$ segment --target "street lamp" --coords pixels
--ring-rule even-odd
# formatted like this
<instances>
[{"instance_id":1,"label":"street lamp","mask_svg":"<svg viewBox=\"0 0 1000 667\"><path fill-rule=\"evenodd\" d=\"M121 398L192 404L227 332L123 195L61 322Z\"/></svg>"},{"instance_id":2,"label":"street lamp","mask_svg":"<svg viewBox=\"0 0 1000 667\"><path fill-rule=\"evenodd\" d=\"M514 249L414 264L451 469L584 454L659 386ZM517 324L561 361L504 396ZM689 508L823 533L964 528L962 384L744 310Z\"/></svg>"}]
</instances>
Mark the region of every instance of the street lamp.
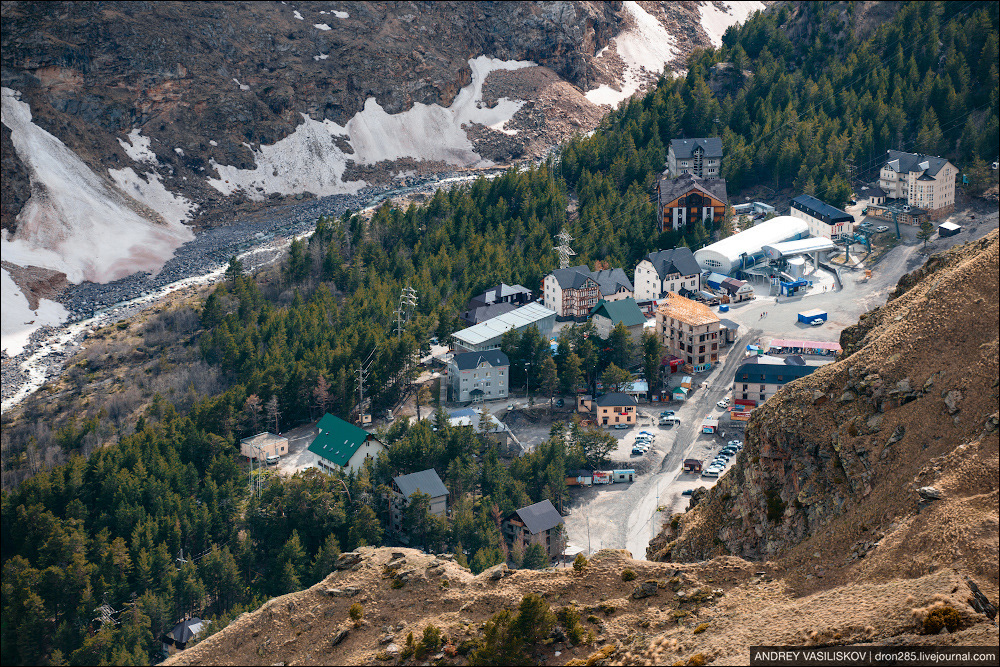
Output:
<instances>
[{"instance_id":1,"label":"street lamp","mask_svg":"<svg viewBox=\"0 0 1000 667\"><path fill-rule=\"evenodd\" d=\"M524 362L526 373L526 399L529 399L530 395L530 370L531 362Z\"/></svg>"}]
</instances>

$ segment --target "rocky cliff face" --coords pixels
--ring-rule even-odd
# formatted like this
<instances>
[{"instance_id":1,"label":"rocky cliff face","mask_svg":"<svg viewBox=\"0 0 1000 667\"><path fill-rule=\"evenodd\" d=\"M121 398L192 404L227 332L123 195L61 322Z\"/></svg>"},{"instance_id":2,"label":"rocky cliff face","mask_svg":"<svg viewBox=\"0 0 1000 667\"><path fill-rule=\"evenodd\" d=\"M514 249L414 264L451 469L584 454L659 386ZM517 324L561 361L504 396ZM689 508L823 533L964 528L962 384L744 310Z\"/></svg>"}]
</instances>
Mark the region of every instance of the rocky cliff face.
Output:
<instances>
[{"instance_id":1,"label":"rocky cliff face","mask_svg":"<svg viewBox=\"0 0 1000 667\"><path fill-rule=\"evenodd\" d=\"M755 560L775 559L793 562L821 553L820 566L809 575L863 559L882 562L886 571L912 576L954 562L995 579L996 546L998 354L998 237L995 231L985 238L931 259L922 269L902 279L888 303L842 333L843 359L785 388L754 413L747 431L746 446L732 470L670 532L660 535L648 549L651 557L676 561L697 560L724 553ZM917 543L928 545L926 554L912 548Z\"/></svg>"}]
</instances>

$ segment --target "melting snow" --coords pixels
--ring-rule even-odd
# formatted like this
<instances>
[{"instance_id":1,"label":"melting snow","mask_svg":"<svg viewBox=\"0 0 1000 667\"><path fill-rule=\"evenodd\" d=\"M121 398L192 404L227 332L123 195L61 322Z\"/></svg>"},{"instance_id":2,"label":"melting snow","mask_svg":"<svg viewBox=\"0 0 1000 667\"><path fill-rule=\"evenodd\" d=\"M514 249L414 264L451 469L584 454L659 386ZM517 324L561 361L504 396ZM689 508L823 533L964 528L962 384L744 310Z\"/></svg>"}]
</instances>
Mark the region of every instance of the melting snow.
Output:
<instances>
[{"instance_id":1,"label":"melting snow","mask_svg":"<svg viewBox=\"0 0 1000 667\"><path fill-rule=\"evenodd\" d=\"M209 144L212 146L218 146L218 143L214 140L209 140Z\"/></svg>"},{"instance_id":2,"label":"melting snow","mask_svg":"<svg viewBox=\"0 0 1000 667\"><path fill-rule=\"evenodd\" d=\"M64 322L69 312L60 304L47 299L39 299L38 310L32 311L29 307L28 300L6 270L1 269L0 281L2 304L2 334L0 334L0 346L11 356L16 356L27 346L31 333L43 325L56 326Z\"/></svg>"},{"instance_id":3,"label":"melting snow","mask_svg":"<svg viewBox=\"0 0 1000 667\"><path fill-rule=\"evenodd\" d=\"M135 199L158 213L170 223L179 224L190 220L192 214L199 206L179 195L173 193L166 189L159 174L147 171L144 179L135 173L131 166L121 170L109 169L109 174L121 190Z\"/></svg>"},{"instance_id":4,"label":"melting snow","mask_svg":"<svg viewBox=\"0 0 1000 667\"><path fill-rule=\"evenodd\" d=\"M328 54L320 54L312 57L315 61L324 60L330 57L329 56Z\"/></svg>"},{"instance_id":5,"label":"melting snow","mask_svg":"<svg viewBox=\"0 0 1000 667\"><path fill-rule=\"evenodd\" d=\"M331 28L329 25L324 23L325 24L315 24L312 26L320 30L327 31L331 30Z\"/></svg>"},{"instance_id":6,"label":"melting snow","mask_svg":"<svg viewBox=\"0 0 1000 667\"><path fill-rule=\"evenodd\" d=\"M345 19L349 17L349 16L348 12L344 11L339 11L335 10L334 9L333 14L336 18Z\"/></svg>"},{"instance_id":7,"label":"melting snow","mask_svg":"<svg viewBox=\"0 0 1000 667\"><path fill-rule=\"evenodd\" d=\"M587 99L595 104L607 104L614 106L633 95L650 76L659 76L665 64L674 58L677 53L675 37L669 33L657 19L648 13L633 0L623 4L632 17L634 25L619 34L615 39L615 46L618 54L626 65L621 84L621 91L617 91L605 84L586 93Z\"/></svg>"},{"instance_id":8,"label":"melting snow","mask_svg":"<svg viewBox=\"0 0 1000 667\"><path fill-rule=\"evenodd\" d=\"M479 123L501 131L505 123L520 109L524 102L501 98L493 108L482 106L482 85L489 73L496 70L513 70L536 65L530 61L507 61L481 56L469 61L472 72L472 82L458 93L450 107L417 103L409 110L398 114L388 114L373 97L367 99L363 109L342 127L331 120L317 121L303 115L304 123L291 135L270 146L262 145L253 150L256 169L246 170L211 162L221 178L208 180L209 184L226 195L242 189L251 199L261 201L270 193L293 194L308 191L320 196L355 192L365 185L364 181L343 182L342 178L348 160L368 164L405 157L440 161L459 166L489 166L493 164L476 153L462 125L470 123ZM345 154L333 143L336 135L345 140L354 148L354 154Z\"/></svg>"},{"instance_id":9,"label":"melting snow","mask_svg":"<svg viewBox=\"0 0 1000 667\"><path fill-rule=\"evenodd\" d=\"M712 3L704 3L701 7L702 18L701 22L702 26L708 34L714 46L718 47L722 45L722 37L726 29L731 25L744 22L753 12L765 9L762 2L736 0L725 2L728 12L721 11Z\"/></svg>"},{"instance_id":10,"label":"melting snow","mask_svg":"<svg viewBox=\"0 0 1000 667\"><path fill-rule=\"evenodd\" d=\"M142 136L139 129L135 128L127 136L131 143L127 143L122 139L118 137L118 141L129 157L136 162L145 162L153 164L157 164L157 158L154 152L150 148L150 138Z\"/></svg>"},{"instance_id":11,"label":"melting snow","mask_svg":"<svg viewBox=\"0 0 1000 667\"><path fill-rule=\"evenodd\" d=\"M183 150L179 147L175 147L174 151L180 156L184 157L184 153Z\"/></svg>"},{"instance_id":12,"label":"melting snow","mask_svg":"<svg viewBox=\"0 0 1000 667\"><path fill-rule=\"evenodd\" d=\"M239 86L240 90L245 91L246 91L250 90L250 86L241 83L235 78L231 79Z\"/></svg>"},{"instance_id":13,"label":"melting snow","mask_svg":"<svg viewBox=\"0 0 1000 667\"><path fill-rule=\"evenodd\" d=\"M104 283L141 270L157 271L179 245L194 238L192 231L178 222L156 224L142 217L136 210L136 202L120 192L90 170L75 153L54 136L32 123L29 105L16 98L20 95L9 88L2 88L2 122L10 129L12 142L18 155L27 166L31 181L31 196L19 214L17 232L12 235L5 229L0 242L3 259L21 266L33 265L64 272L72 283L87 280Z\"/></svg>"},{"instance_id":14,"label":"melting snow","mask_svg":"<svg viewBox=\"0 0 1000 667\"><path fill-rule=\"evenodd\" d=\"M300 20L304 20L303 16L302 16L298 10L293 10L293 14L296 19Z\"/></svg>"}]
</instances>

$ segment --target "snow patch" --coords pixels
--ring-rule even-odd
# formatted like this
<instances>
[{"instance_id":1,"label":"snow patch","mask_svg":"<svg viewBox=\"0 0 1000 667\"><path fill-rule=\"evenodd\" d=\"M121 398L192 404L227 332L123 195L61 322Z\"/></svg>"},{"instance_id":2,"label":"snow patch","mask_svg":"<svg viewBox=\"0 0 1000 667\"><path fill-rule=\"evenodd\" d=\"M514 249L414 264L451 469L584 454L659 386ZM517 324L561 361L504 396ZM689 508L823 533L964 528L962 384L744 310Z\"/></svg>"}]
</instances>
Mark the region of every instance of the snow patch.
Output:
<instances>
[{"instance_id":1,"label":"snow patch","mask_svg":"<svg viewBox=\"0 0 1000 667\"><path fill-rule=\"evenodd\" d=\"M484 56L468 60L472 71L472 82L458 93L450 107L417 103L409 110L398 114L388 114L374 98L367 98L363 109L343 126L329 120L316 121L303 114L304 122L289 136L270 146L261 145L253 150L256 168L246 170L211 162L219 175L218 179L209 178L208 183L226 196L240 189L257 202L274 192L287 195L309 191L319 196L355 192L365 185L364 181L341 181L349 159L361 164L369 164L406 157L440 161L459 166L493 166L477 154L462 125L475 122L512 135L516 131L504 129L504 125L525 103L502 97L492 109L482 104L482 85L489 73L496 70L513 70L536 65L530 61L505 61ZM347 141L355 151L346 155L334 144L335 135Z\"/></svg>"},{"instance_id":2,"label":"snow patch","mask_svg":"<svg viewBox=\"0 0 1000 667\"><path fill-rule=\"evenodd\" d=\"M714 3L708 2L701 5L701 24L715 47L720 47L722 43L722 37L729 26L744 22L753 12L765 9L762 2L736 0L724 2L727 11L720 10Z\"/></svg>"},{"instance_id":3,"label":"snow patch","mask_svg":"<svg viewBox=\"0 0 1000 667\"><path fill-rule=\"evenodd\" d=\"M173 193L166 189L159 174L149 171L145 173L145 179L137 174L130 166L122 170L109 169L109 174L121 190L135 199L158 213L167 221L174 224L180 224L190 220L198 205L179 195Z\"/></svg>"},{"instance_id":4,"label":"snow patch","mask_svg":"<svg viewBox=\"0 0 1000 667\"><path fill-rule=\"evenodd\" d=\"M666 63L673 59L678 52L676 45L676 38L667 31L662 24L634 1L628 1L623 4L633 20L633 25L626 29L615 38L615 49L626 65L621 84L621 90L617 91L605 84L586 93L587 99L596 105L606 104L614 106L633 95L649 79L660 75Z\"/></svg>"},{"instance_id":5,"label":"snow patch","mask_svg":"<svg viewBox=\"0 0 1000 667\"><path fill-rule=\"evenodd\" d=\"M231 79L235 82L242 91L249 91L251 86L240 83L237 78L235 78Z\"/></svg>"},{"instance_id":6,"label":"snow patch","mask_svg":"<svg viewBox=\"0 0 1000 667\"><path fill-rule=\"evenodd\" d=\"M184 151L179 147L175 147L174 150L178 155L183 157L184 155Z\"/></svg>"},{"instance_id":7,"label":"snow patch","mask_svg":"<svg viewBox=\"0 0 1000 667\"><path fill-rule=\"evenodd\" d=\"M304 20L303 16L302 16L298 10L293 10L293 17L299 20Z\"/></svg>"},{"instance_id":8,"label":"snow patch","mask_svg":"<svg viewBox=\"0 0 1000 667\"><path fill-rule=\"evenodd\" d=\"M31 334L43 325L57 326L66 320L68 312L61 304L47 299L39 299L38 310L31 310L27 298L10 276L5 268L0 276L0 296L3 306L0 318L0 345L11 357L20 354L27 345Z\"/></svg>"},{"instance_id":9,"label":"snow patch","mask_svg":"<svg viewBox=\"0 0 1000 667\"><path fill-rule=\"evenodd\" d=\"M126 143L123 139L118 138L118 141L127 154L133 161L150 163L156 165L158 162L156 155L150 148L151 138L142 136L140 130L136 128L131 131L127 136L130 143Z\"/></svg>"},{"instance_id":10,"label":"snow patch","mask_svg":"<svg viewBox=\"0 0 1000 667\"><path fill-rule=\"evenodd\" d=\"M344 19L349 18L349 13L345 11L339 11L335 10L331 13L337 18Z\"/></svg>"},{"instance_id":11,"label":"snow patch","mask_svg":"<svg viewBox=\"0 0 1000 667\"><path fill-rule=\"evenodd\" d=\"M329 54L322 54L321 52L321 54L313 56L314 61L324 60L329 58Z\"/></svg>"},{"instance_id":12,"label":"snow patch","mask_svg":"<svg viewBox=\"0 0 1000 667\"><path fill-rule=\"evenodd\" d=\"M214 146L218 146L218 143L214 140L209 140L209 144L214 147Z\"/></svg>"},{"instance_id":13,"label":"snow patch","mask_svg":"<svg viewBox=\"0 0 1000 667\"><path fill-rule=\"evenodd\" d=\"M323 23L325 24L314 24L313 27L323 31L327 31L331 30L331 27L327 24Z\"/></svg>"},{"instance_id":14,"label":"snow patch","mask_svg":"<svg viewBox=\"0 0 1000 667\"><path fill-rule=\"evenodd\" d=\"M3 229L0 245L3 259L19 266L34 265L63 272L72 283L84 281L107 282L138 271L157 271L172 256L174 249L193 238L193 231L178 222L154 223L140 216L137 203L90 170L77 155L54 136L31 122L32 115L28 104L20 101L18 92L2 87L2 122L10 129L13 146L30 173L31 195L17 218L18 226L14 235Z\"/></svg>"}]
</instances>

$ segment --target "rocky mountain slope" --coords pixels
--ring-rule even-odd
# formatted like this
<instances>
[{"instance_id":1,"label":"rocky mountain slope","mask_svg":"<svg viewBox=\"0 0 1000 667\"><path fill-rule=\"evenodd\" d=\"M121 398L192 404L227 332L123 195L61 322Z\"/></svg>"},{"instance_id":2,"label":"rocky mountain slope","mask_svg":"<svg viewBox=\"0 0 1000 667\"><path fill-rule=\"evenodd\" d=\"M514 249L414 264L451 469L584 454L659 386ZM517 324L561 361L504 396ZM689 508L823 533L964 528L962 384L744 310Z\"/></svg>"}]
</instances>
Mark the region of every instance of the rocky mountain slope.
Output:
<instances>
[{"instance_id":1,"label":"rocky mountain slope","mask_svg":"<svg viewBox=\"0 0 1000 667\"><path fill-rule=\"evenodd\" d=\"M239 215L294 198L355 194L370 186L400 184L433 173L495 165L540 156L568 134L593 129L608 108L649 85L665 67L679 69L692 49L719 43L723 29L764 5L759 2L475 2L48 3L3 1L2 64L3 109L0 205L3 257L10 265L64 273L70 282L107 282L133 271L157 271L194 230L233 222ZM4 301L31 301L50 292L35 289L34 272L4 269Z\"/></svg>"},{"instance_id":2,"label":"rocky mountain slope","mask_svg":"<svg viewBox=\"0 0 1000 667\"><path fill-rule=\"evenodd\" d=\"M998 315L996 301L1000 236L995 233L930 260L923 269L902 279L891 301L843 333L846 358L790 386L756 412L748 429L746 449L728 474L649 546L650 561L635 561L625 552L600 551L583 570L507 571L503 565L474 576L447 556L368 548L342 556L333 573L312 589L274 599L201 643L172 658L167 664L416 664L433 658L436 664L466 664L493 613L516 608L524 595L538 593L555 612L569 607L579 613L584 631L574 645L563 622L527 656L543 664L746 664L750 645L997 645L998 626L970 605L969 576L995 604L998 591ZM412 632L417 641L431 624L446 636L439 653L422 658L407 657L406 638ZM949 607L955 611L947 630L928 622ZM363 620L351 622L349 606L361 604Z\"/></svg>"}]
</instances>

